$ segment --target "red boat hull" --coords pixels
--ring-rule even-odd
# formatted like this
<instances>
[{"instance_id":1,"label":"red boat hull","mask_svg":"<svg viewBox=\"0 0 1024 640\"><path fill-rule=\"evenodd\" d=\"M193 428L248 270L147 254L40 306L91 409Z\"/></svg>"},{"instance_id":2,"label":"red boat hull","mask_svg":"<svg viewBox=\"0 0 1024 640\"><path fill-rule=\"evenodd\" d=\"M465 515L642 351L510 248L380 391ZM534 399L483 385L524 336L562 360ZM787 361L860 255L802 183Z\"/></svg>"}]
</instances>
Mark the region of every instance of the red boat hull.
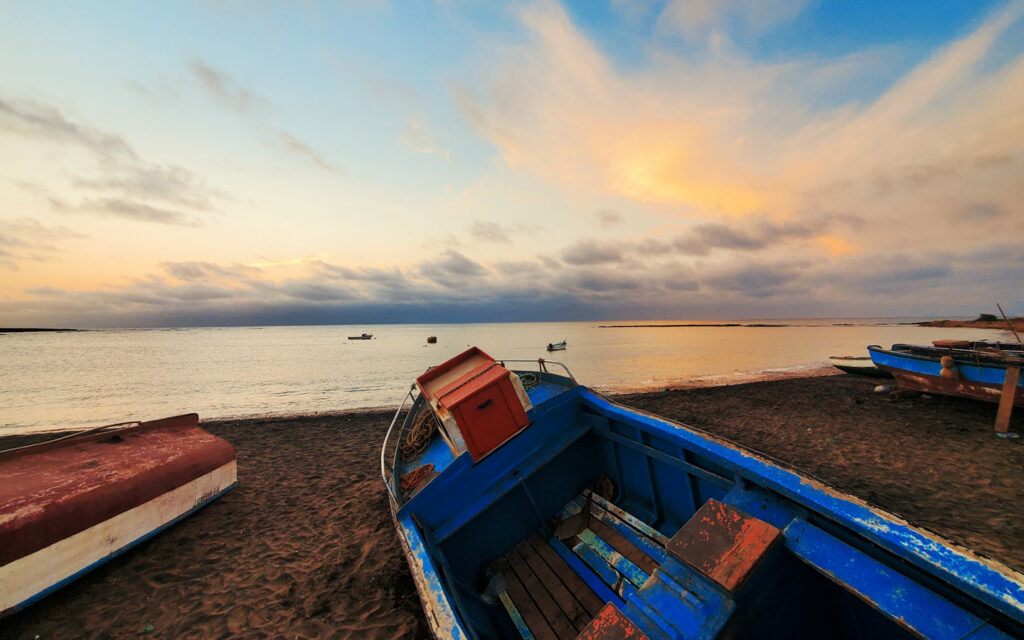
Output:
<instances>
[{"instance_id":1,"label":"red boat hull","mask_svg":"<svg viewBox=\"0 0 1024 640\"><path fill-rule=\"evenodd\" d=\"M229 443L199 428L197 414L147 422L126 429L91 434L0 453L0 585L0 615L21 608L64 582L88 570L219 496L236 483L235 451Z\"/></svg>"}]
</instances>

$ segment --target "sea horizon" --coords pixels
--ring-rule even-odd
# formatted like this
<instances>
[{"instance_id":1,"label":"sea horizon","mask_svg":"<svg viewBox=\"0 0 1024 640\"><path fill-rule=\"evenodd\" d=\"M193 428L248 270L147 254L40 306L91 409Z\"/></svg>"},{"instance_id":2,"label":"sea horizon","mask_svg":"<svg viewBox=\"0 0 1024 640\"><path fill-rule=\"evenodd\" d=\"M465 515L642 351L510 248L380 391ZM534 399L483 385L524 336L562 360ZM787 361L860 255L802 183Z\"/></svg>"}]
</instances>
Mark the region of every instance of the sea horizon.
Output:
<instances>
[{"instance_id":1,"label":"sea horizon","mask_svg":"<svg viewBox=\"0 0 1024 640\"><path fill-rule=\"evenodd\" d=\"M12 332L0 339L0 420L0 434L57 431L195 412L203 419L309 414L396 406L420 373L474 345L498 359L535 361L541 358L565 363L580 382L607 394L723 384L831 373L828 356L865 354L867 344L925 343L951 335L973 339L1006 339L1008 332L989 329L920 327L912 322L931 319L918 316L873 318L756 318L700 320L311 325L103 329L69 332ZM546 344L568 339L568 349L549 354ZM347 340L365 332L375 336L370 340ZM438 344L426 344L429 336L437 336Z\"/></svg>"}]
</instances>

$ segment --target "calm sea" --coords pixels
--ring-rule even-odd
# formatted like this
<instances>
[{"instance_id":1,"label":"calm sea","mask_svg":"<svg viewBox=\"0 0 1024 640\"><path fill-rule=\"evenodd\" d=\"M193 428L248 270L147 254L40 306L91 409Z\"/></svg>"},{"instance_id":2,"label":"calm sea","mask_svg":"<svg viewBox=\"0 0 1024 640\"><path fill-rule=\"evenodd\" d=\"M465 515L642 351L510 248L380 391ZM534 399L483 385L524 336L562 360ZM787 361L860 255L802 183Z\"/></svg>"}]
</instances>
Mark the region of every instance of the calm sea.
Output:
<instances>
[{"instance_id":1,"label":"calm sea","mask_svg":"<svg viewBox=\"0 0 1024 640\"><path fill-rule=\"evenodd\" d=\"M474 344L498 359L535 359L542 357L566 363L581 383L608 392L686 385L726 384L764 378L794 376L833 371L825 362L829 355L866 355L867 344L924 343L943 338L1012 340L1007 331L926 328L904 325L909 319L737 321L727 322L785 324L781 326L696 326L653 328L602 328L600 324L661 324L620 322L205 328L0 334L0 433L63 429L197 412L201 418L308 413L397 405L417 375ZM545 344L568 339L568 350L548 354ZM346 337L371 332L373 340L353 342ZM426 345L427 336L438 336L437 344Z\"/></svg>"}]
</instances>

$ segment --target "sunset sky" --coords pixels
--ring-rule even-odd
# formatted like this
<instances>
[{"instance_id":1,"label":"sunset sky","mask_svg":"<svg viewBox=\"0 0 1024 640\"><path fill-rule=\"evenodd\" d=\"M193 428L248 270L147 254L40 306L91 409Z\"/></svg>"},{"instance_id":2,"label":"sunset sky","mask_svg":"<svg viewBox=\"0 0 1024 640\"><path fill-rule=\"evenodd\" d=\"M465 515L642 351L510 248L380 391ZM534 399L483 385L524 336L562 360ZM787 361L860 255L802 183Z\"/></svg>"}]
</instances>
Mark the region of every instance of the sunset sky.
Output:
<instances>
[{"instance_id":1,"label":"sunset sky","mask_svg":"<svg viewBox=\"0 0 1024 640\"><path fill-rule=\"evenodd\" d=\"M366 2L0 2L0 326L110 327L257 324L957 315L994 311L997 301L1010 313L1024 314L1024 2L785 2L778 0L580 0L576 2Z\"/></svg>"}]
</instances>

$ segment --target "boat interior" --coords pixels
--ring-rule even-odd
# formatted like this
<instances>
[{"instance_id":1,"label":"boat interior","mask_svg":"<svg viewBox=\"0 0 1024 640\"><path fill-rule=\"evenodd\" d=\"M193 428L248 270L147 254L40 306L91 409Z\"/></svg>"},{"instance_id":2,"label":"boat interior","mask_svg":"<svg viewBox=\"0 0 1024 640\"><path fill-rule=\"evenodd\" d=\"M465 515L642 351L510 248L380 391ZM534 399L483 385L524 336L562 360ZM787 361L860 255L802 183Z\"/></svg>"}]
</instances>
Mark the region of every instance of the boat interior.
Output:
<instances>
[{"instance_id":1,"label":"boat interior","mask_svg":"<svg viewBox=\"0 0 1024 640\"><path fill-rule=\"evenodd\" d=\"M570 376L543 371L520 374L531 400L530 425L477 461L457 448L442 429L406 461L396 434L388 482L397 521L422 538L423 552L431 557L436 580L469 638L596 638L609 629L640 631L649 638L819 638L1006 637L1024 632L1023 625L935 577L924 562L911 558L884 534L855 528L850 523L864 514L824 515L820 508L846 498L715 438L620 406L577 384ZM407 434L419 415L430 410L421 394L409 410L401 433Z\"/></svg>"}]
</instances>

